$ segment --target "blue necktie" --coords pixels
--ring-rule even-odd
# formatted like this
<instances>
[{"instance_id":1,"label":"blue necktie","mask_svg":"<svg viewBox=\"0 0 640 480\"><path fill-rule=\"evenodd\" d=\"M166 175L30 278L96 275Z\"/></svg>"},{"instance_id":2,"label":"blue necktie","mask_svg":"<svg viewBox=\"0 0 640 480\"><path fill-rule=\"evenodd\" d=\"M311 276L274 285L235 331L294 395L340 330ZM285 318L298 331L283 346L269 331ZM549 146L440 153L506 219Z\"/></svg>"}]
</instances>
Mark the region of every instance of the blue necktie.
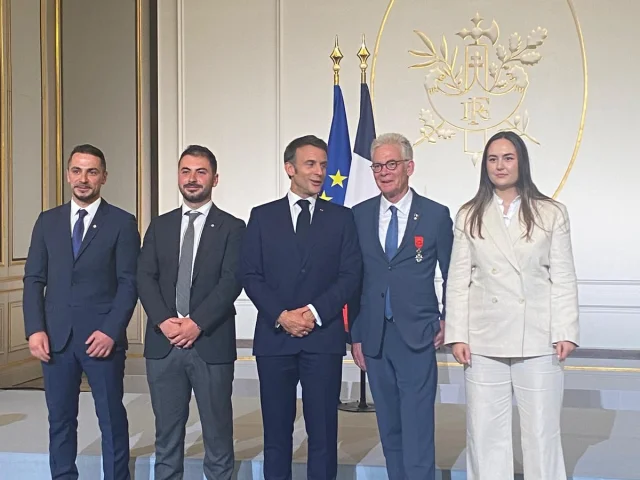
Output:
<instances>
[{"instance_id":1,"label":"blue necktie","mask_svg":"<svg viewBox=\"0 0 640 480\"><path fill-rule=\"evenodd\" d=\"M72 243L73 249L74 259L77 258L79 252L82 244L84 231L84 218L88 213L85 209L81 209L77 211L78 219L74 225L72 236Z\"/></svg>"},{"instance_id":2,"label":"blue necktie","mask_svg":"<svg viewBox=\"0 0 640 480\"><path fill-rule=\"evenodd\" d=\"M398 247L398 226L397 207L390 205L389 209L391 212L391 217L388 228L385 241L385 252L390 262L396 252ZM391 308L390 289L391 288L387 287L385 302L385 317L389 319L393 318L393 313Z\"/></svg>"}]
</instances>

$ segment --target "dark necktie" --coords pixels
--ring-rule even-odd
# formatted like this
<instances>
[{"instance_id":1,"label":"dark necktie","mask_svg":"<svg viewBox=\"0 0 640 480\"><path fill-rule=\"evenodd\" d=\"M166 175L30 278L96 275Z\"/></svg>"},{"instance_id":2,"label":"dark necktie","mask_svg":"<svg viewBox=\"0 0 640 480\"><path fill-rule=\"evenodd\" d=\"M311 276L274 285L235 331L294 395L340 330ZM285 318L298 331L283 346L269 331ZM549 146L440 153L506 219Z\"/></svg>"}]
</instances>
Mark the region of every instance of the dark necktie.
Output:
<instances>
[{"instance_id":1,"label":"dark necktie","mask_svg":"<svg viewBox=\"0 0 640 480\"><path fill-rule=\"evenodd\" d=\"M82 244L84 232L84 218L88 213L85 209L80 209L77 213L79 219L75 222L72 234L72 244L74 259L77 258L79 252Z\"/></svg>"},{"instance_id":2,"label":"dark necktie","mask_svg":"<svg viewBox=\"0 0 640 480\"><path fill-rule=\"evenodd\" d=\"M190 300L193 262L195 233L194 224L195 219L200 215L200 212L194 211L184 213L189 216L189 222L184 236L179 261L178 275L176 286L176 310L183 316L187 316L190 312Z\"/></svg>"},{"instance_id":3,"label":"dark necktie","mask_svg":"<svg viewBox=\"0 0 640 480\"><path fill-rule=\"evenodd\" d=\"M388 228L385 241L385 252L390 262L396 252L398 247L398 226L397 207L390 205L389 209L391 212L391 217ZM391 307L390 288L387 287L385 302L385 317L389 319L393 318L393 312Z\"/></svg>"},{"instance_id":4,"label":"dark necktie","mask_svg":"<svg viewBox=\"0 0 640 480\"><path fill-rule=\"evenodd\" d=\"M296 235L300 242L304 242L307 238L310 228L311 221L310 210L310 204L309 200L300 200L296 203L301 207L301 211L298 216L296 226Z\"/></svg>"}]
</instances>

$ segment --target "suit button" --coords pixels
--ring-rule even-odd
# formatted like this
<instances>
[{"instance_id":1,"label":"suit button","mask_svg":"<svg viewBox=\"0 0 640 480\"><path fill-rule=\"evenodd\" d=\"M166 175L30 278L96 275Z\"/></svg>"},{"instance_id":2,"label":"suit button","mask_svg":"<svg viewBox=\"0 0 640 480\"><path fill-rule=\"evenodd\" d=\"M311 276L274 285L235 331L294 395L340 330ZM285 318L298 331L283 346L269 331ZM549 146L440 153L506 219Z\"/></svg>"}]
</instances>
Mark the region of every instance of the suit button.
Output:
<instances>
[{"instance_id":1,"label":"suit button","mask_svg":"<svg viewBox=\"0 0 640 480\"><path fill-rule=\"evenodd\" d=\"M392 266L389 266L388 269L390 272L392 270Z\"/></svg>"},{"instance_id":2,"label":"suit button","mask_svg":"<svg viewBox=\"0 0 640 480\"><path fill-rule=\"evenodd\" d=\"M496 268L493 268L491 272L491 273L495 275L496 273L497 275L498 271Z\"/></svg>"},{"instance_id":3,"label":"suit button","mask_svg":"<svg viewBox=\"0 0 640 480\"><path fill-rule=\"evenodd\" d=\"M497 303L498 301L499 300L495 297L492 297L492 303Z\"/></svg>"},{"instance_id":4,"label":"suit button","mask_svg":"<svg viewBox=\"0 0 640 480\"><path fill-rule=\"evenodd\" d=\"M384 293L381 293L381 297L385 298L384 297Z\"/></svg>"}]
</instances>

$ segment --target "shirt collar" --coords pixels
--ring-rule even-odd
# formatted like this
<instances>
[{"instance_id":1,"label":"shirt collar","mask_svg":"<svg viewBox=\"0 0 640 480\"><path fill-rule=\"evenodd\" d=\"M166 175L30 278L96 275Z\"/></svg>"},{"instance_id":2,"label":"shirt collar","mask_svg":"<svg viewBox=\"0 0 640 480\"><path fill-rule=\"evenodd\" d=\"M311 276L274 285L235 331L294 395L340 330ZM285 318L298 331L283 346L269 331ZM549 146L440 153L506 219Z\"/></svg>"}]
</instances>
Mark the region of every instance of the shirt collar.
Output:
<instances>
[{"instance_id":1,"label":"shirt collar","mask_svg":"<svg viewBox=\"0 0 640 480\"><path fill-rule=\"evenodd\" d=\"M89 217L94 217L101 203L101 197L97 197L99 198L89 205L85 207L80 207L73 198L70 203L71 209L71 217L74 218L77 214L80 209L84 209Z\"/></svg>"},{"instance_id":2,"label":"shirt collar","mask_svg":"<svg viewBox=\"0 0 640 480\"><path fill-rule=\"evenodd\" d=\"M289 190L287 194L287 196L289 203L291 209L299 200L302 200L302 197L301 197L290 190ZM314 196L308 197L304 200L308 200L310 203L310 210L314 208L317 198L315 195Z\"/></svg>"},{"instance_id":3,"label":"shirt collar","mask_svg":"<svg viewBox=\"0 0 640 480\"><path fill-rule=\"evenodd\" d=\"M413 197L413 192L410 187L408 191L402 199L397 202L398 203L393 204L382 195L381 198L381 212L386 212L392 204L395 206L402 215L408 216L410 211L411 206Z\"/></svg>"},{"instance_id":4,"label":"shirt collar","mask_svg":"<svg viewBox=\"0 0 640 480\"><path fill-rule=\"evenodd\" d=\"M497 201L498 205L502 206L504 205L504 201L494 190L494 199ZM511 206L515 206L519 204L521 200L521 198L518 194L511 203Z\"/></svg>"},{"instance_id":5,"label":"shirt collar","mask_svg":"<svg viewBox=\"0 0 640 480\"><path fill-rule=\"evenodd\" d=\"M186 204L183 203L182 208L182 213L184 216L187 212L196 211L202 214L205 219L208 215L211 209L213 204L212 200L209 200L209 201L197 209L193 209L189 208Z\"/></svg>"}]
</instances>

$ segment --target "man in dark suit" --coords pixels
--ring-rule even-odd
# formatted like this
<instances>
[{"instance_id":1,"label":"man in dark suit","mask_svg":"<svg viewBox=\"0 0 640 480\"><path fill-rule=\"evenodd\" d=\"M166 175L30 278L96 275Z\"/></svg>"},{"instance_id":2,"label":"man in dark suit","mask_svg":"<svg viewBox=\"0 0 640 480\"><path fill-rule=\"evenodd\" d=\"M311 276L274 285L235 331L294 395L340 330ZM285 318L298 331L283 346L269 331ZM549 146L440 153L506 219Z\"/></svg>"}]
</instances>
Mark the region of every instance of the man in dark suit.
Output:
<instances>
[{"instance_id":1,"label":"man in dark suit","mask_svg":"<svg viewBox=\"0 0 640 480\"><path fill-rule=\"evenodd\" d=\"M341 384L342 357L346 352L346 336L342 319L342 308L357 289L361 276L361 258L352 214L350 210L317 198L326 176L327 144L316 136L306 136L293 140L284 151L285 170L291 180L291 188L286 197L252 209L242 250L240 274L245 291L258 309L254 340L254 353L257 359L264 433L264 475L266 480L291 479L293 425L296 413L297 383L301 382L305 424L308 436L308 480L335 479L337 471L337 409Z\"/></svg>"},{"instance_id":2,"label":"man in dark suit","mask_svg":"<svg viewBox=\"0 0 640 480\"><path fill-rule=\"evenodd\" d=\"M107 179L106 161L103 152L91 145L80 145L73 149L68 162L67 179L71 187L72 201L41 213L34 227L25 268L23 302L25 329L31 354L42 361L46 400L49 416L49 446L51 474L53 479L70 480L79 478L76 466L78 405L82 371L86 373L95 403L98 420L101 431L104 478L108 480L129 479L129 440L127 414L122 402L127 328L137 301L136 280L136 265L140 242L135 218L130 214L108 203L100 197L100 191Z\"/></svg>"},{"instance_id":3,"label":"man in dark suit","mask_svg":"<svg viewBox=\"0 0 640 480\"><path fill-rule=\"evenodd\" d=\"M184 468L184 440L192 389L195 395L201 422L205 450L204 473L208 480L230 480L234 468L232 394L236 348L234 303L242 290L236 276L241 241L246 223L219 209L212 201L212 189L218 184L217 161L213 153L205 147L192 144L182 153L178 166L179 188L185 202L181 207L154 219L146 232L138 266L138 282L141 301L148 316L144 352L156 430L155 480L181 479Z\"/></svg>"},{"instance_id":4,"label":"man in dark suit","mask_svg":"<svg viewBox=\"0 0 640 480\"><path fill-rule=\"evenodd\" d=\"M381 194L353 207L365 268L360 310L352 329L352 354L359 367L367 370L376 410L379 430L390 480L433 480L435 476L434 407L437 382L436 349L442 345L444 334L444 311L441 315L435 288L436 262L442 274L444 295L453 240L452 223L448 208L419 195L409 187L409 177L414 172L413 152L410 142L400 134L384 134L372 143L372 169Z\"/></svg>"}]
</instances>

